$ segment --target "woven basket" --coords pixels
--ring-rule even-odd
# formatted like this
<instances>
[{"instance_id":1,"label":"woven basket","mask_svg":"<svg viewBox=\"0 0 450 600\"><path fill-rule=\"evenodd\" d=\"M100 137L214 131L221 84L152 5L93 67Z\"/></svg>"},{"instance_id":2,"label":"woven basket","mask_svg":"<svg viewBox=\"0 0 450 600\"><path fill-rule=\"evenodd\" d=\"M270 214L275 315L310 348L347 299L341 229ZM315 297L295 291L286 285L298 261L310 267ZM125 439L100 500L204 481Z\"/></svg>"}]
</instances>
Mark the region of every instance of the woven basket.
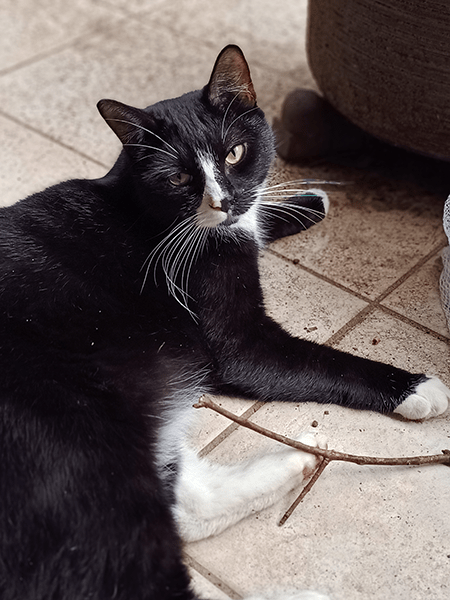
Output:
<instances>
[{"instance_id":1,"label":"woven basket","mask_svg":"<svg viewBox=\"0 0 450 600\"><path fill-rule=\"evenodd\" d=\"M334 107L352 122L374 136L395 145L427 155L450 161L450 0L309 0L307 52L311 70L323 94Z\"/></svg>"}]
</instances>

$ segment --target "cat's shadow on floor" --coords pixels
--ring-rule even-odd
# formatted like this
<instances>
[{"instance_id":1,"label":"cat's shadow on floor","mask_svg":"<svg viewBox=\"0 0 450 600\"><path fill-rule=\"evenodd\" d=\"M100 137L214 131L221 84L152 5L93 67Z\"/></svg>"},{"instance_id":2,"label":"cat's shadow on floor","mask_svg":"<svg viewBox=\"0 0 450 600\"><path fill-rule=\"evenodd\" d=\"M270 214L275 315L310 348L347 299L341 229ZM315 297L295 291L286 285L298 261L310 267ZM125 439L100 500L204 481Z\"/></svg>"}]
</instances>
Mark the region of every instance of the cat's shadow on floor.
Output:
<instances>
[{"instance_id":1,"label":"cat's shadow on floor","mask_svg":"<svg viewBox=\"0 0 450 600\"><path fill-rule=\"evenodd\" d=\"M376 140L372 138L372 142L365 153L358 159L364 162L359 166L357 157L347 157L347 160L353 161L353 167L363 168L369 172L394 180L402 180L419 186L431 193L438 194L445 199L450 193L450 162L439 160L413 153Z\"/></svg>"},{"instance_id":2,"label":"cat's shadow on floor","mask_svg":"<svg viewBox=\"0 0 450 600\"><path fill-rule=\"evenodd\" d=\"M368 135L364 150L339 154L305 162L310 168L321 167L326 163L346 169L351 169L355 175L362 179L375 177L420 187L426 192L440 196L444 201L450 194L450 162L444 161L421 155L396 147L378 140Z\"/></svg>"}]
</instances>

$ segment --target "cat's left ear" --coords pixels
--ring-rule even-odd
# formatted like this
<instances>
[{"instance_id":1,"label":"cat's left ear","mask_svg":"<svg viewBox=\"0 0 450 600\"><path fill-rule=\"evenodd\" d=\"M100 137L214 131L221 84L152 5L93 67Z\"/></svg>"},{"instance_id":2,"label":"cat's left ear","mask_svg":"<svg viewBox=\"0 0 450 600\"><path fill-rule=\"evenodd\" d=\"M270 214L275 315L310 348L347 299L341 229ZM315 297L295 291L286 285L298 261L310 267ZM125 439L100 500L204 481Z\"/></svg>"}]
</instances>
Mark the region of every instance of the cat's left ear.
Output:
<instances>
[{"instance_id":1,"label":"cat's left ear","mask_svg":"<svg viewBox=\"0 0 450 600\"><path fill-rule=\"evenodd\" d=\"M212 105L223 108L230 103L230 94L233 98L238 97L239 101L247 107L252 108L256 106L256 95L250 75L250 71L242 50L237 45L228 45L221 52L218 57L214 66L210 80L206 88L207 97Z\"/></svg>"},{"instance_id":2,"label":"cat's left ear","mask_svg":"<svg viewBox=\"0 0 450 600\"><path fill-rule=\"evenodd\" d=\"M138 143L142 141L144 131L143 126L143 111L114 100L104 99L98 102L97 107L100 113L107 123L120 139L123 145L134 143Z\"/></svg>"}]
</instances>

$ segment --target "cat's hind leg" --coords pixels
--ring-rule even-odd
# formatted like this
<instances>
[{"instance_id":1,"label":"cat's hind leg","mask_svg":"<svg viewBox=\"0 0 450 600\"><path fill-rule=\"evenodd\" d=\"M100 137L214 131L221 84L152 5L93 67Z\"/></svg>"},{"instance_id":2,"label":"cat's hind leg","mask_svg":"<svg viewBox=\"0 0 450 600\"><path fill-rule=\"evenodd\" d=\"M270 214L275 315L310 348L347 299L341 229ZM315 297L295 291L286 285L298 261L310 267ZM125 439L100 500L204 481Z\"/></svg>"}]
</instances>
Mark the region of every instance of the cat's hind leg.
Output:
<instances>
[{"instance_id":1,"label":"cat's hind leg","mask_svg":"<svg viewBox=\"0 0 450 600\"><path fill-rule=\"evenodd\" d=\"M182 538L188 542L202 539L217 534L251 514L272 505L294 488L306 477L310 475L317 465L317 459L315 455L289 448L232 465L216 464L198 456L192 449L186 448L182 457L176 490L176 501L174 512ZM323 437L308 433L300 436L297 440L314 447L327 447Z\"/></svg>"}]
</instances>

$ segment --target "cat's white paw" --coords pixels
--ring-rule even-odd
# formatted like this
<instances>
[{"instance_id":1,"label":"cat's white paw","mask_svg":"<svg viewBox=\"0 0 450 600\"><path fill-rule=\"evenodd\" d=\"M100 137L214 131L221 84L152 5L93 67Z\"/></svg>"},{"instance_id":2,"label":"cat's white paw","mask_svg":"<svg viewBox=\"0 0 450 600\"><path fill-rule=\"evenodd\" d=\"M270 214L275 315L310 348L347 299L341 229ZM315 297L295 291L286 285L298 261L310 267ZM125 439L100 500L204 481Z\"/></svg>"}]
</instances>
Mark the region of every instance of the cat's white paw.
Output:
<instances>
[{"instance_id":1,"label":"cat's white paw","mask_svg":"<svg viewBox=\"0 0 450 600\"><path fill-rule=\"evenodd\" d=\"M450 389L436 377L431 377L419 384L414 393L410 395L393 411L410 420L417 420L430 418L442 414L447 410L450 397Z\"/></svg>"},{"instance_id":2,"label":"cat's white paw","mask_svg":"<svg viewBox=\"0 0 450 600\"><path fill-rule=\"evenodd\" d=\"M317 467L319 462L319 458L317 455L299 450L292 451L291 461L296 463L299 471L303 479L308 478ZM328 445L326 436L322 434L306 433L302 433L294 439L313 448L319 448L326 449Z\"/></svg>"}]
</instances>

